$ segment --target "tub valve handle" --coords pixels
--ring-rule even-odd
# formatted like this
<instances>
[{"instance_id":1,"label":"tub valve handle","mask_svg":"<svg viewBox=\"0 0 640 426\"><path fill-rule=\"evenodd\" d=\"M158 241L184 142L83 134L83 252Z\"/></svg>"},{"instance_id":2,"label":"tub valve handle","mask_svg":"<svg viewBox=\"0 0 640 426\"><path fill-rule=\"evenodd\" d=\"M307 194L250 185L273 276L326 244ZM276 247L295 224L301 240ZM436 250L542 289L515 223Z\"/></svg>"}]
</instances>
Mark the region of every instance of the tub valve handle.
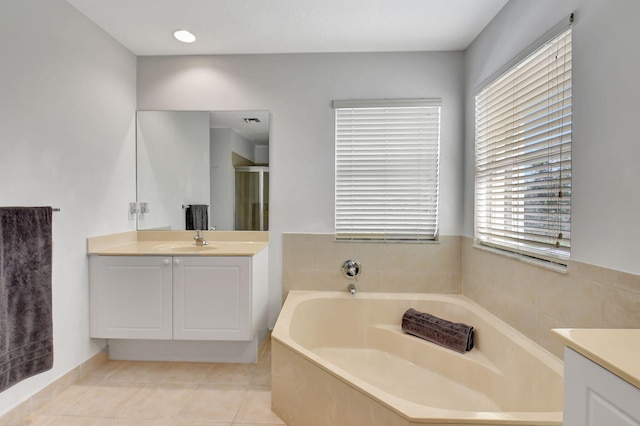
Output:
<instances>
[{"instance_id":1,"label":"tub valve handle","mask_svg":"<svg viewBox=\"0 0 640 426\"><path fill-rule=\"evenodd\" d=\"M344 276L348 279L357 279L357 277L360 273L362 269L361 265L359 261L354 259L349 259L344 262L341 269Z\"/></svg>"}]
</instances>

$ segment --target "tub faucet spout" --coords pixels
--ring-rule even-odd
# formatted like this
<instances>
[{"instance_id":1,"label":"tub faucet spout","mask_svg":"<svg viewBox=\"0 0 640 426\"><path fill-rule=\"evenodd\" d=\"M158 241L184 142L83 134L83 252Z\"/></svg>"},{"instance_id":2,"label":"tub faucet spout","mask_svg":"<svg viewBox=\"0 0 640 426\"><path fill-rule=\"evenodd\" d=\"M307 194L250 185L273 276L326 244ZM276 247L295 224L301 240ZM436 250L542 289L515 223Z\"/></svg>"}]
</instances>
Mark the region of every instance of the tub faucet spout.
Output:
<instances>
[{"instance_id":1,"label":"tub faucet spout","mask_svg":"<svg viewBox=\"0 0 640 426\"><path fill-rule=\"evenodd\" d=\"M351 295L355 295L356 293L356 289L355 284L351 283L348 285L348 289Z\"/></svg>"}]
</instances>

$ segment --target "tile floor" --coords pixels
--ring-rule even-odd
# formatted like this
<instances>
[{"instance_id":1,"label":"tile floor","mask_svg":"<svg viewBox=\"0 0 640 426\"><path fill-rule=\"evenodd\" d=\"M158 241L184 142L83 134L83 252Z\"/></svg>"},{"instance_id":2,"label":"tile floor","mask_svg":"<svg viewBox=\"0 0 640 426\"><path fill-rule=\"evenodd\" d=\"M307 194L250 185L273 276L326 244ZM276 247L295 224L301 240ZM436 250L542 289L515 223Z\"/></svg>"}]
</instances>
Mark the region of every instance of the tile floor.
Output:
<instances>
[{"instance_id":1,"label":"tile floor","mask_svg":"<svg viewBox=\"0 0 640 426\"><path fill-rule=\"evenodd\" d=\"M68 388L46 405L24 420L22 425L55 426L272 426L285 424L270 409L271 399L270 348L268 344L258 364L231 364L110 361Z\"/></svg>"}]
</instances>

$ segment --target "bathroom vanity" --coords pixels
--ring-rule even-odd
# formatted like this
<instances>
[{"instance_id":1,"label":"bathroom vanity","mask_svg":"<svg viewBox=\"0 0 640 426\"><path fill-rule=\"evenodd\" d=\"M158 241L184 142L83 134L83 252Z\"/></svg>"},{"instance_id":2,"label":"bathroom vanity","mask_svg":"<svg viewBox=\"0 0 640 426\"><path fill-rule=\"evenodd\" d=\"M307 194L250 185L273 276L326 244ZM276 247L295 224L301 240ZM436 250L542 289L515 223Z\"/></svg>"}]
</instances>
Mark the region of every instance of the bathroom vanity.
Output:
<instances>
[{"instance_id":1,"label":"bathroom vanity","mask_svg":"<svg viewBox=\"0 0 640 426\"><path fill-rule=\"evenodd\" d=\"M267 333L268 234L259 232L206 232L205 237L210 244L202 246L194 246L192 232L184 231L122 233L114 242L109 243L106 236L88 241L90 277L90 337L109 339L109 355L113 359L162 360L225 362L256 362L259 345L265 340Z\"/></svg>"},{"instance_id":2,"label":"bathroom vanity","mask_svg":"<svg viewBox=\"0 0 640 426\"><path fill-rule=\"evenodd\" d=\"M564 355L565 375L565 396L563 426L627 426L640 425L640 350L640 330L634 329L557 329L553 331L567 344Z\"/></svg>"}]
</instances>

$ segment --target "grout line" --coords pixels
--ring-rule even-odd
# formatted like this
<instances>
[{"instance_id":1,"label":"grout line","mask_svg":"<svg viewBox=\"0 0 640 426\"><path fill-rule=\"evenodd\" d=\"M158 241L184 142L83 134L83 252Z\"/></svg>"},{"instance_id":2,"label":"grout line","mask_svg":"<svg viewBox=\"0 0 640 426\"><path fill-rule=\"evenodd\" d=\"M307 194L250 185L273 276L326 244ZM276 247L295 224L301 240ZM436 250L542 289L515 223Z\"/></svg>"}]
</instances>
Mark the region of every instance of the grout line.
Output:
<instances>
[{"instance_id":1,"label":"grout line","mask_svg":"<svg viewBox=\"0 0 640 426\"><path fill-rule=\"evenodd\" d=\"M31 411L21 418L23 423L32 415L40 416L47 421L41 424L45 426L66 417L107 420L109 424L114 423L128 409L143 392L155 384L164 385L178 384L191 386L195 389L204 385L220 386L225 388L230 386L242 392L242 393L230 424L236 426L252 424L241 421L238 417L242 407L249 396L249 392L254 389L271 392L271 385L263 382L259 383L254 383L257 377L263 377L264 371L258 367L261 361L270 354L270 343L267 338L267 343L262 351L257 364L229 363L201 363L206 365L201 376L196 381L163 381L163 374L168 373L172 362L167 362L156 371L152 371L149 375L142 375L143 380L131 380L131 377L116 378L117 373L133 367L135 379L135 365L144 365L145 361L107 361L83 375L40 407L39 411L33 412L33 399L29 400ZM105 417L70 414L69 410L85 398L94 389L110 386L119 383L132 383L140 387L137 391L118 412ZM88 380L87 389L82 394L75 398L58 414L50 414L38 412L43 408L55 401L65 390L74 385L83 385L82 380ZM236 380L232 374L230 380L216 381L215 373L216 365L226 366L233 372L236 367L243 380ZM177 425L182 419L179 412L165 419L172 425ZM108 369L100 375L92 377L91 373L97 371L100 367ZM111 370L110 362L119 363ZM207 377L211 377L213 381L205 381ZM268 426L273 423L263 423Z\"/></svg>"}]
</instances>

